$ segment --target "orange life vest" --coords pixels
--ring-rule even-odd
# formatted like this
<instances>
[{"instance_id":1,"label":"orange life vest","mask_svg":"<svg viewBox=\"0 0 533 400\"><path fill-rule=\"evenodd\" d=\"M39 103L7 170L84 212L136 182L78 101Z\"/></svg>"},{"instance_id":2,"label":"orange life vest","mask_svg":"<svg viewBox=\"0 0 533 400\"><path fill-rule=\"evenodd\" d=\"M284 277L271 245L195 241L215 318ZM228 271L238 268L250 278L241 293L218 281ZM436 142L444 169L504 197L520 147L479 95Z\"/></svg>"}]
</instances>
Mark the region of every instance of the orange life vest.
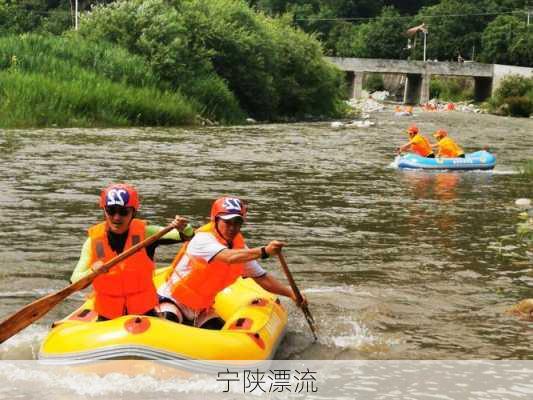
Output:
<instances>
[{"instance_id":1,"label":"orange life vest","mask_svg":"<svg viewBox=\"0 0 533 400\"><path fill-rule=\"evenodd\" d=\"M95 278L93 282L95 293L95 311L106 318L111 319L127 314L142 314L154 308L158 303L156 291L152 278L154 269L154 263L148 256L145 249L142 249L114 266L107 272ZM117 255L111 248L108 242L105 221L90 228L88 232L91 243L91 265L96 261L100 260L105 263ZM145 222L134 218L130 224L127 238L124 246L125 250L145 239Z\"/></svg>"},{"instance_id":2,"label":"orange life vest","mask_svg":"<svg viewBox=\"0 0 533 400\"><path fill-rule=\"evenodd\" d=\"M460 156L464 153L463 149L459 146L449 137L444 137L438 142L439 146L438 156L441 157L451 158Z\"/></svg>"},{"instance_id":3,"label":"orange life vest","mask_svg":"<svg viewBox=\"0 0 533 400\"><path fill-rule=\"evenodd\" d=\"M416 134L411 140L411 147L412 151L424 157L425 157L433 152L429 141L426 137L419 134Z\"/></svg>"},{"instance_id":4,"label":"orange life vest","mask_svg":"<svg viewBox=\"0 0 533 400\"><path fill-rule=\"evenodd\" d=\"M171 291L173 298L179 302L195 310L199 310L210 307L214 302L215 296L222 290L233 283L239 277L243 275L244 271L244 264L228 264L216 260L216 258L208 263L205 259L188 254L190 271L184 276L179 278L173 285ZM196 232L206 232L214 236L218 242L227 247L228 245L227 241L222 238L215 229L215 224L211 222L199 228ZM179 274L179 270L175 268L186 253L188 242L179 251L172 263L173 270L173 274ZM240 232L234 239L232 249L241 249L245 248L245 244L243 236Z\"/></svg>"}]
</instances>

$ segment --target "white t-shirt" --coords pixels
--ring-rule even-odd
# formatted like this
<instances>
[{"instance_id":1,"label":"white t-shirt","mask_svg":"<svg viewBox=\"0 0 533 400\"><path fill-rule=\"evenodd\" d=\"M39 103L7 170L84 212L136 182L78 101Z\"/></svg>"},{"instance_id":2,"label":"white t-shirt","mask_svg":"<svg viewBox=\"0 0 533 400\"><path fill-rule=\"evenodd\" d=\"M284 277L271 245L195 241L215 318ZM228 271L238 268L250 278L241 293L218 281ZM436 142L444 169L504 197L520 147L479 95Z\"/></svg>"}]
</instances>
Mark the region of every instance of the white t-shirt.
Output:
<instances>
[{"instance_id":1,"label":"white t-shirt","mask_svg":"<svg viewBox=\"0 0 533 400\"><path fill-rule=\"evenodd\" d=\"M189 256L203 258L206 262L210 262L217 254L228 247L218 242L214 236L207 232L197 232L188 245L186 252L181 259L165 284L158 289L158 294L166 297L171 298L171 289L175 283L190 273ZM246 277L256 278L266 274L266 272L256 260L245 262L243 276Z\"/></svg>"}]
</instances>

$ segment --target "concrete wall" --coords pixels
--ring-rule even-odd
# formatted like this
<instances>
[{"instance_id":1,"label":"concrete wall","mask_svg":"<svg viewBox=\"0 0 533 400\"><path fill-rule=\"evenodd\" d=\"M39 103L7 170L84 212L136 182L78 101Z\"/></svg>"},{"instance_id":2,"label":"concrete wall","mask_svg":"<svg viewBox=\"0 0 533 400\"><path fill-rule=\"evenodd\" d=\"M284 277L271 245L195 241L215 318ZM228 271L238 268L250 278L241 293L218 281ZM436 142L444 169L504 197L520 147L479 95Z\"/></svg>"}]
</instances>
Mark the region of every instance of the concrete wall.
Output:
<instances>
[{"instance_id":1,"label":"concrete wall","mask_svg":"<svg viewBox=\"0 0 533 400\"><path fill-rule=\"evenodd\" d=\"M522 67L503 65L493 64L493 73L492 94L500 86L501 82L506 76L511 75L518 75L530 78L533 78L533 68Z\"/></svg>"}]
</instances>

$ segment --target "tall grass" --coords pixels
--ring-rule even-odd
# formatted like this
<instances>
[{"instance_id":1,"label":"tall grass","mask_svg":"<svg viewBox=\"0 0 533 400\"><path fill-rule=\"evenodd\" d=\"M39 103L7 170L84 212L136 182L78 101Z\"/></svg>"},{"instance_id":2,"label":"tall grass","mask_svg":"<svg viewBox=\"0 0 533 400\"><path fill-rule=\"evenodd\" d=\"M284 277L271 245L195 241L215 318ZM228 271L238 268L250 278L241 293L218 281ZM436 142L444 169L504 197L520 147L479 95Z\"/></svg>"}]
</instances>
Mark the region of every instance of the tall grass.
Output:
<instances>
[{"instance_id":1,"label":"tall grass","mask_svg":"<svg viewBox=\"0 0 533 400\"><path fill-rule=\"evenodd\" d=\"M105 43L84 40L76 36L41 36L33 34L26 34L18 36L0 37L0 69L6 69L14 66L20 70L57 76L62 78L72 79L69 69L76 67L90 71L113 81L117 81L136 86L160 86L160 83L148 64L143 58L132 54L122 48Z\"/></svg>"},{"instance_id":2,"label":"tall grass","mask_svg":"<svg viewBox=\"0 0 533 400\"><path fill-rule=\"evenodd\" d=\"M522 175L533 177L533 160L525 160L527 161L523 161L518 167L518 172Z\"/></svg>"},{"instance_id":3,"label":"tall grass","mask_svg":"<svg viewBox=\"0 0 533 400\"><path fill-rule=\"evenodd\" d=\"M46 37L35 35L0 37L0 124L5 127L50 126L76 126L179 125L193 123L199 108L197 104L177 91L168 89L153 73L149 65L141 58L109 44L95 43L72 37Z\"/></svg>"}]
</instances>

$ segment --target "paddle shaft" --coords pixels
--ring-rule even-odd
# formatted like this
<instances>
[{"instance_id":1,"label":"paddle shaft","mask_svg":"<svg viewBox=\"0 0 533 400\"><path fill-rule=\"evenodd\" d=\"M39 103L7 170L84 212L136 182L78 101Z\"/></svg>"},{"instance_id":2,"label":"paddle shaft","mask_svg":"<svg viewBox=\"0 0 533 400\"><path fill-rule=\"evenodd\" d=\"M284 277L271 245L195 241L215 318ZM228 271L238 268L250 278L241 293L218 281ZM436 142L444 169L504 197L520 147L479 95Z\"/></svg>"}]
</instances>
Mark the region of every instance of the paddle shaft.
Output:
<instances>
[{"instance_id":1,"label":"paddle shaft","mask_svg":"<svg viewBox=\"0 0 533 400\"><path fill-rule=\"evenodd\" d=\"M45 296L27 305L4 320L0 324L0 344L17 333L43 316L59 303L72 294L85 288L90 285L97 276L108 271L111 267L127 258L145 247L150 245L170 231L175 228L169 225L157 233L140 242L104 264L97 270L57 292Z\"/></svg>"},{"instance_id":2,"label":"paddle shaft","mask_svg":"<svg viewBox=\"0 0 533 400\"><path fill-rule=\"evenodd\" d=\"M293 278L292 274L289 269L285 259L281 251L278 255L279 261L292 289L296 296L298 306L300 307L309 325L314 337L314 340L317 341L318 339L316 332L315 322L313 317L310 312L307 305L303 303L303 297Z\"/></svg>"}]
</instances>

